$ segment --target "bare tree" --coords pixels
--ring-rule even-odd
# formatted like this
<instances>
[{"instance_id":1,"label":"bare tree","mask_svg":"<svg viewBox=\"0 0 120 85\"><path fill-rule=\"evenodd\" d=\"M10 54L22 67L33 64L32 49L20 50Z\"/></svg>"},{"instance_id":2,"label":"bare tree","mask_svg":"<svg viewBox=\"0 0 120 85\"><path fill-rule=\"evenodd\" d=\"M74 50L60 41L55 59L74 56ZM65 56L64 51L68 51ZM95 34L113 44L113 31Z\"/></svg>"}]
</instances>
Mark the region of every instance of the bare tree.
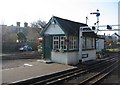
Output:
<instances>
[{"instance_id":1,"label":"bare tree","mask_svg":"<svg viewBox=\"0 0 120 85\"><path fill-rule=\"evenodd\" d=\"M39 33L45 28L46 24L46 22L41 20L36 20L38 21L35 21L31 23L31 27L32 27Z\"/></svg>"}]
</instances>

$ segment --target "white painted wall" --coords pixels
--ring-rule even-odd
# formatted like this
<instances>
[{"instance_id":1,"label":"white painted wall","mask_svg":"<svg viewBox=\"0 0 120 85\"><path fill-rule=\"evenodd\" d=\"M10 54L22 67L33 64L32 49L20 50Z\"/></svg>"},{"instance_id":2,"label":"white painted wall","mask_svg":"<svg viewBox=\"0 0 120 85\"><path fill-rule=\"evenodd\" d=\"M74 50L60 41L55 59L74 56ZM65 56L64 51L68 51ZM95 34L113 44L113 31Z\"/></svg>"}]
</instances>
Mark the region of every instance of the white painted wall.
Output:
<instances>
[{"instance_id":1,"label":"white painted wall","mask_svg":"<svg viewBox=\"0 0 120 85\"><path fill-rule=\"evenodd\" d=\"M79 61L77 57L78 57L78 52L65 52L63 53L59 52L52 52L51 55L51 59L53 62L65 64L76 65Z\"/></svg>"},{"instance_id":2,"label":"white painted wall","mask_svg":"<svg viewBox=\"0 0 120 85\"><path fill-rule=\"evenodd\" d=\"M67 57L68 61L67 59L68 64L77 65L75 64L79 63L78 54L78 52L68 52L68 57L67 55L68 59Z\"/></svg>"},{"instance_id":3,"label":"white painted wall","mask_svg":"<svg viewBox=\"0 0 120 85\"><path fill-rule=\"evenodd\" d=\"M66 64L75 65L79 63L79 59L78 56L79 56L78 52L66 52L62 53L60 52L56 52L52 51L51 56L51 61L58 63ZM95 60L96 58L96 50L89 50L85 51L82 51L82 54L88 54L88 57L86 58L82 58L82 62L90 60Z\"/></svg>"},{"instance_id":4,"label":"white painted wall","mask_svg":"<svg viewBox=\"0 0 120 85\"><path fill-rule=\"evenodd\" d=\"M55 34L53 35L58 34L65 34L63 30L56 24L50 24L46 31L45 30L45 34Z\"/></svg>"},{"instance_id":5,"label":"white painted wall","mask_svg":"<svg viewBox=\"0 0 120 85\"><path fill-rule=\"evenodd\" d=\"M97 52L102 51L100 50L104 49L104 39L100 39L96 41L96 48Z\"/></svg>"},{"instance_id":6,"label":"white painted wall","mask_svg":"<svg viewBox=\"0 0 120 85\"><path fill-rule=\"evenodd\" d=\"M52 51L51 54L51 61L58 63L67 64L67 53L55 52Z\"/></svg>"},{"instance_id":7,"label":"white painted wall","mask_svg":"<svg viewBox=\"0 0 120 85\"><path fill-rule=\"evenodd\" d=\"M96 50L85 50L87 51L82 51L82 54L88 54L88 57L86 58L82 58L82 62L90 60L95 60L96 58Z\"/></svg>"}]
</instances>

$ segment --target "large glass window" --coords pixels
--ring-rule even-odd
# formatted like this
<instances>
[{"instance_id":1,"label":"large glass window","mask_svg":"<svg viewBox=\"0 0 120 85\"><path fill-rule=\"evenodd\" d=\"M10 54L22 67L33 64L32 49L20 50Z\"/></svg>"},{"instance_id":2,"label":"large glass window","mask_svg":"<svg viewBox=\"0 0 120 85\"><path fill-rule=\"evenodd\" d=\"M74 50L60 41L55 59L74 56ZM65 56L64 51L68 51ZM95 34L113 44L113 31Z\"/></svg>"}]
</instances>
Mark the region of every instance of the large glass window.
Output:
<instances>
[{"instance_id":1,"label":"large glass window","mask_svg":"<svg viewBox=\"0 0 120 85\"><path fill-rule=\"evenodd\" d=\"M70 50L74 50L78 49L78 38L74 36L70 36L69 39L69 48Z\"/></svg>"},{"instance_id":2,"label":"large glass window","mask_svg":"<svg viewBox=\"0 0 120 85\"><path fill-rule=\"evenodd\" d=\"M66 43L67 37L65 36L53 36L53 49L55 50L64 49L62 50L67 50L67 41Z\"/></svg>"},{"instance_id":3,"label":"large glass window","mask_svg":"<svg viewBox=\"0 0 120 85\"><path fill-rule=\"evenodd\" d=\"M77 49L78 47L78 41L77 37L74 37L73 40L73 45L74 47L72 48Z\"/></svg>"},{"instance_id":4,"label":"large glass window","mask_svg":"<svg viewBox=\"0 0 120 85\"><path fill-rule=\"evenodd\" d=\"M82 44L82 48L85 49L91 49L95 48L95 39L90 37L83 37L82 41L83 39Z\"/></svg>"},{"instance_id":5,"label":"large glass window","mask_svg":"<svg viewBox=\"0 0 120 85\"><path fill-rule=\"evenodd\" d=\"M85 49L86 47L85 48L86 44L86 38L84 36L82 39L82 48Z\"/></svg>"},{"instance_id":6,"label":"large glass window","mask_svg":"<svg viewBox=\"0 0 120 85\"><path fill-rule=\"evenodd\" d=\"M67 50L67 46L69 42L69 50L77 50L78 48L78 37L74 36L70 36L68 40L66 36L54 36L53 39L53 49L56 50L61 50L59 49Z\"/></svg>"},{"instance_id":7,"label":"large glass window","mask_svg":"<svg viewBox=\"0 0 120 85\"><path fill-rule=\"evenodd\" d=\"M86 49L88 49L92 48L92 39L90 38L86 38Z\"/></svg>"},{"instance_id":8,"label":"large glass window","mask_svg":"<svg viewBox=\"0 0 120 85\"><path fill-rule=\"evenodd\" d=\"M53 48L54 50L58 50L59 48L59 36L54 36L53 39Z\"/></svg>"},{"instance_id":9,"label":"large glass window","mask_svg":"<svg viewBox=\"0 0 120 85\"><path fill-rule=\"evenodd\" d=\"M65 50L67 49L67 41L66 43L67 37L65 36L60 36L60 47Z\"/></svg>"},{"instance_id":10,"label":"large glass window","mask_svg":"<svg viewBox=\"0 0 120 85\"><path fill-rule=\"evenodd\" d=\"M73 48L73 37L71 35L69 38L69 49L72 50Z\"/></svg>"}]
</instances>

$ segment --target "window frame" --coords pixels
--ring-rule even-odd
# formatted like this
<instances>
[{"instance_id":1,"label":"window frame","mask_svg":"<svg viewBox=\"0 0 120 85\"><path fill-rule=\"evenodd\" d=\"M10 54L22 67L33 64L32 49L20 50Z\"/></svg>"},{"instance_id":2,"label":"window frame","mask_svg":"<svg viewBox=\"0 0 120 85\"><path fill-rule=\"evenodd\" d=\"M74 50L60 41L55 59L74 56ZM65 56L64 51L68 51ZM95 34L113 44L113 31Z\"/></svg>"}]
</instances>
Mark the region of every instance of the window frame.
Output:
<instances>
[{"instance_id":1,"label":"window frame","mask_svg":"<svg viewBox=\"0 0 120 85\"><path fill-rule=\"evenodd\" d=\"M78 48L78 37L76 36L69 36L69 50L77 50Z\"/></svg>"},{"instance_id":2,"label":"window frame","mask_svg":"<svg viewBox=\"0 0 120 85\"><path fill-rule=\"evenodd\" d=\"M66 36L60 36L60 38L59 43L60 41L60 45L59 50L62 46L61 42L62 43L63 40L63 46L64 46L66 47L61 49L66 50L67 50L67 42L64 40L68 38ZM64 38L62 39L61 40L62 37ZM66 46L65 44L66 42Z\"/></svg>"},{"instance_id":3,"label":"window frame","mask_svg":"<svg viewBox=\"0 0 120 85\"><path fill-rule=\"evenodd\" d=\"M59 36L58 36L53 36L53 49L55 50L59 50L59 40ZM54 43L56 40L58 43L57 47L58 45L58 48L55 48L55 44ZM58 39L55 39L55 37L57 37Z\"/></svg>"},{"instance_id":4,"label":"window frame","mask_svg":"<svg viewBox=\"0 0 120 85\"><path fill-rule=\"evenodd\" d=\"M84 37L81 39L85 41L82 41L82 50L93 49L95 49L95 38L93 37ZM84 49L83 47L84 45Z\"/></svg>"}]
</instances>

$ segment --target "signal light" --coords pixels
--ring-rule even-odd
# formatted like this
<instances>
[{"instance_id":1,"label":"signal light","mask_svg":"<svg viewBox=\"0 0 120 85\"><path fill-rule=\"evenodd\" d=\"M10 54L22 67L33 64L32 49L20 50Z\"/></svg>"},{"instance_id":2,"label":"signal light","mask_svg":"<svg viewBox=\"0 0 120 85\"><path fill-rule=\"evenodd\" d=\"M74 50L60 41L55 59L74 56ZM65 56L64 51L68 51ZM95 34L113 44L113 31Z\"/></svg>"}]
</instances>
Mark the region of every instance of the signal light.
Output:
<instances>
[{"instance_id":1,"label":"signal light","mask_svg":"<svg viewBox=\"0 0 120 85\"><path fill-rule=\"evenodd\" d=\"M95 26L92 26L92 30L95 30L96 29Z\"/></svg>"},{"instance_id":2,"label":"signal light","mask_svg":"<svg viewBox=\"0 0 120 85\"><path fill-rule=\"evenodd\" d=\"M112 29L112 27L108 25L107 24L107 29L110 30Z\"/></svg>"},{"instance_id":3,"label":"signal light","mask_svg":"<svg viewBox=\"0 0 120 85\"><path fill-rule=\"evenodd\" d=\"M40 37L36 39L39 40L37 41L41 43L43 39L44 38Z\"/></svg>"}]
</instances>

